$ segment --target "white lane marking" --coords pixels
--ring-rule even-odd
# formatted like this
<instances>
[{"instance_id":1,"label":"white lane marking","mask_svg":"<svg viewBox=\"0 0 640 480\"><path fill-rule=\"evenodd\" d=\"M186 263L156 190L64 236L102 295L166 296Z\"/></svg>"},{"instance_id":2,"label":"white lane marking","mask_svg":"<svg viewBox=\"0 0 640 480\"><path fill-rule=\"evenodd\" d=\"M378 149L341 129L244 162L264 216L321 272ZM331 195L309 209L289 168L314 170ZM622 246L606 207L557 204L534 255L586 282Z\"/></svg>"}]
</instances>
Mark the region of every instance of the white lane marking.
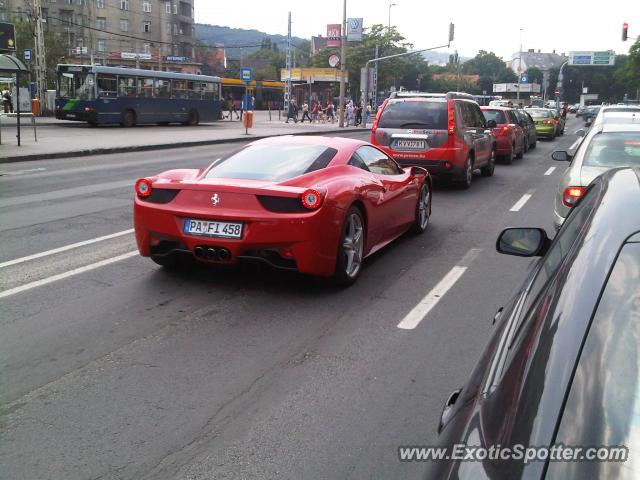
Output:
<instances>
[{"instance_id":1,"label":"white lane marking","mask_svg":"<svg viewBox=\"0 0 640 480\"><path fill-rule=\"evenodd\" d=\"M465 255L445 276L435 287L425 295L422 299L403 319L396 327L409 330L415 329L431 310L464 273L473 261L480 253L483 250L474 248L469 250Z\"/></svg>"},{"instance_id":2,"label":"white lane marking","mask_svg":"<svg viewBox=\"0 0 640 480\"><path fill-rule=\"evenodd\" d=\"M397 326L399 328L409 330L415 329L425 317L439 301L466 271L468 267L454 266L440 282L409 312Z\"/></svg>"},{"instance_id":3,"label":"white lane marking","mask_svg":"<svg viewBox=\"0 0 640 480\"><path fill-rule=\"evenodd\" d=\"M526 193L528 194L524 194L511 208L510 211L513 212L518 212L526 203L532 196L532 194Z\"/></svg>"},{"instance_id":4,"label":"white lane marking","mask_svg":"<svg viewBox=\"0 0 640 480\"><path fill-rule=\"evenodd\" d=\"M56 275L40 280L29 283L24 285L0 292L0 299L26 291L64 279L76 275L90 271L111 264L139 255L139 251L134 251L122 255L104 260Z\"/></svg>"},{"instance_id":5,"label":"white lane marking","mask_svg":"<svg viewBox=\"0 0 640 480\"><path fill-rule=\"evenodd\" d=\"M24 170L12 171L0 171L0 176L23 175L21 174L46 171L47 169L42 167L40 168L28 169Z\"/></svg>"},{"instance_id":6,"label":"white lane marking","mask_svg":"<svg viewBox=\"0 0 640 480\"><path fill-rule=\"evenodd\" d=\"M61 247L35 254L0 263L0 268L1 268L25 262L35 259L56 254L62 252L88 245L133 233L135 229L129 229L104 236L95 238L80 242Z\"/></svg>"},{"instance_id":7,"label":"white lane marking","mask_svg":"<svg viewBox=\"0 0 640 480\"><path fill-rule=\"evenodd\" d=\"M547 176L551 175L556 168L557 167L551 167L543 174L546 176Z\"/></svg>"}]
</instances>

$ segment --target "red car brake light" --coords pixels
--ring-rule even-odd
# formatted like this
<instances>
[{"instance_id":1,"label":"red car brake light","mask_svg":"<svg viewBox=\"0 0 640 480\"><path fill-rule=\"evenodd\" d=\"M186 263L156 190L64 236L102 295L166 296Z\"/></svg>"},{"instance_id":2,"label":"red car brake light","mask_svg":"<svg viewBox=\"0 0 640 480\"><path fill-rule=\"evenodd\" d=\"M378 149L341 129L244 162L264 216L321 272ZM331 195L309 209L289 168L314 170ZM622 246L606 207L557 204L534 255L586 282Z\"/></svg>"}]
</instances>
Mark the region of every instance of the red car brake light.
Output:
<instances>
[{"instance_id":1,"label":"red car brake light","mask_svg":"<svg viewBox=\"0 0 640 480\"><path fill-rule=\"evenodd\" d=\"M563 195L563 204L568 207L573 207L577 202L585 193L585 188L580 186L571 186L564 189Z\"/></svg>"},{"instance_id":2,"label":"red car brake light","mask_svg":"<svg viewBox=\"0 0 640 480\"><path fill-rule=\"evenodd\" d=\"M454 108L454 104L453 100L448 100L448 134L451 135L455 135L456 133L456 128Z\"/></svg>"},{"instance_id":3,"label":"red car brake light","mask_svg":"<svg viewBox=\"0 0 640 480\"><path fill-rule=\"evenodd\" d=\"M321 206L322 202L322 197L320 193L316 190L312 189L309 189L302 193L301 198L302 205L309 210L316 210Z\"/></svg>"},{"instance_id":4,"label":"red car brake light","mask_svg":"<svg viewBox=\"0 0 640 480\"><path fill-rule=\"evenodd\" d=\"M553 124L553 121L551 120L545 120L545 122L543 123L548 124Z\"/></svg>"},{"instance_id":5,"label":"red car brake light","mask_svg":"<svg viewBox=\"0 0 640 480\"><path fill-rule=\"evenodd\" d=\"M146 198L150 196L152 191L152 182L146 178L142 178L137 180L135 184L135 190L138 197L142 198Z\"/></svg>"},{"instance_id":6,"label":"red car brake light","mask_svg":"<svg viewBox=\"0 0 640 480\"><path fill-rule=\"evenodd\" d=\"M510 126L505 126L507 125L503 126L500 132L501 135L506 136L507 136L511 134L511 130Z\"/></svg>"}]
</instances>

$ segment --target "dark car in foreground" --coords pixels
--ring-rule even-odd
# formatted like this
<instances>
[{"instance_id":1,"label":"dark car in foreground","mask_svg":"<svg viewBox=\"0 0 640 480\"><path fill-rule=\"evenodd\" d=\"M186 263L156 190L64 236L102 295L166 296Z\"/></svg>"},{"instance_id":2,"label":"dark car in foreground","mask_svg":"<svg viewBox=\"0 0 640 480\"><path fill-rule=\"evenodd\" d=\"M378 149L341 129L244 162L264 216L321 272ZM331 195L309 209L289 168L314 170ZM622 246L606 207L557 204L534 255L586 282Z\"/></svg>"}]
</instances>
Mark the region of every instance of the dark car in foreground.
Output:
<instances>
[{"instance_id":1,"label":"dark car in foreground","mask_svg":"<svg viewBox=\"0 0 640 480\"><path fill-rule=\"evenodd\" d=\"M525 257L538 257L515 296L494 316L495 332L466 386L452 394L446 402L438 429L442 445L452 449L456 443L484 447L550 447L562 444L585 447L622 446L630 453L627 462L564 461L487 459L466 462L446 460L431 463L428 479L637 479L638 464L633 455L640 447L638 428L640 424L640 343L640 168L620 168L605 173L590 184L585 195L576 205L553 241L548 239L544 230L536 228L512 228L504 230L498 238L497 249L502 253Z\"/></svg>"}]
</instances>

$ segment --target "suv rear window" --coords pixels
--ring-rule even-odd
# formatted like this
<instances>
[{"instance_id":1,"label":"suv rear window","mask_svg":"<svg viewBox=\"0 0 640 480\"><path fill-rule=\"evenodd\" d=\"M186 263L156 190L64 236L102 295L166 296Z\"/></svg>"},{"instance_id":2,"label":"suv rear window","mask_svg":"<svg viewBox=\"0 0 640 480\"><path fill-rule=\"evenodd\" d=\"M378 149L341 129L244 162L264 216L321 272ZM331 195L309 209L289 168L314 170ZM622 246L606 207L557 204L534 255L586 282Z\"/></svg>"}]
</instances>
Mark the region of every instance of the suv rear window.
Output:
<instances>
[{"instance_id":1,"label":"suv rear window","mask_svg":"<svg viewBox=\"0 0 640 480\"><path fill-rule=\"evenodd\" d=\"M483 110L483 114L487 122L488 121L493 120L498 124L502 124L507 123L506 118L505 120L504 112L499 110Z\"/></svg>"},{"instance_id":2,"label":"suv rear window","mask_svg":"<svg viewBox=\"0 0 640 480\"><path fill-rule=\"evenodd\" d=\"M328 165L337 153L336 149L320 145L298 144L257 144L246 147L224 159L215 162L205 178L226 178L260 180L277 181L282 181L324 168Z\"/></svg>"},{"instance_id":3,"label":"suv rear window","mask_svg":"<svg viewBox=\"0 0 640 480\"><path fill-rule=\"evenodd\" d=\"M401 100L399 101L390 101L382 112L378 125L381 128L417 128L437 130L447 130L447 101Z\"/></svg>"}]
</instances>

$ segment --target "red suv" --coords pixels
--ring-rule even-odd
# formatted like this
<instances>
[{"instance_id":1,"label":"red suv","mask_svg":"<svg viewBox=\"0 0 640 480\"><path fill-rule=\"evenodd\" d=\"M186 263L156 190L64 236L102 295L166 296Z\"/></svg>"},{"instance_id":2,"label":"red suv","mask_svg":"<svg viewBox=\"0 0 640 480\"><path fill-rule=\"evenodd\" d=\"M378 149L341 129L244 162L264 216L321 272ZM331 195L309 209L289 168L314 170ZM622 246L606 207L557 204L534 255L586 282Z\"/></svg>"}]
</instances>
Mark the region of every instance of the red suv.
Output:
<instances>
[{"instance_id":1,"label":"red suv","mask_svg":"<svg viewBox=\"0 0 640 480\"><path fill-rule=\"evenodd\" d=\"M526 150L525 143L525 134L516 113L513 108L503 107L480 107L487 121L495 120L496 126L493 130L496 141L496 154L501 157L504 163L511 164L514 157L519 159L522 158Z\"/></svg>"},{"instance_id":2,"label":"red suv","mask_svg":"<svg viewBox=\"0 0 640 480\"><path fill-rule=\"evenodd\" d=\"M403 166L418 166L426 168L432 175L461 182L463 188L469 188L472 182L474 170L479 168L484 176L493 176L495 164L495 138L491 129L496 125L487 123L478 105L471 95L454 92L439 94L399 92L394 94L383 103L372 125L371 143L383 150Z\"/></svg>"}]
</instances>

